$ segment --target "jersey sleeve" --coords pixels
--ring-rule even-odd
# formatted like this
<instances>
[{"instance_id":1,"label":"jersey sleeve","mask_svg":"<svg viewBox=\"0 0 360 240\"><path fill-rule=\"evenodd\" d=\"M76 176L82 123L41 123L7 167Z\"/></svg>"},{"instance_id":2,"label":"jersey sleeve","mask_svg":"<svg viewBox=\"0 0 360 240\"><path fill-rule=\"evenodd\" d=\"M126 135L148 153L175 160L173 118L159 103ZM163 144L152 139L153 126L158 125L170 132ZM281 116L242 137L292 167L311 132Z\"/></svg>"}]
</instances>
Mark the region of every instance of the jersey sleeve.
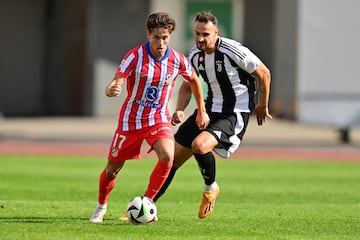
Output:
<instances>
[{"instance_id":1,"label":"jersey sleeve","mask_svg":"<svg viewBox=\"0 0 360 240\"><path fill-rule=\"evenodd\" d=\"M235 54L237 61L238 65L244 70L251 74L252 73L256 70L256 68L260 65L261 61L255 54L246 47L242 45L239 44L238 47L239 54Z\"/></svg>"},{"instance_id":2,"label":"jersey sleeve","mask_svg":"<svg viewBox=\"0 0 360 240\"><path fill-rule=\"evenodd\" d=\"M194 71L187 57L185 57L182 53L181 56L181 66L180 73L183 77L186 80L184 81L189 81L191 78L193 71Z\"/></svg>"},{"instance_id":3,"label":"jersey sleeve","mask_svg":"<svg viewBox=\"0 0 360 240\"><path fill-rule=\"evenodd\" d=\"M135 70L135 66L134 65L136 61L135 60L136 57L134 49L133 49L126 53L126 54L122 60L115 73L115 74L120 76L126 79L131 73L134 68Z\"/></svg>"}]
</instances>

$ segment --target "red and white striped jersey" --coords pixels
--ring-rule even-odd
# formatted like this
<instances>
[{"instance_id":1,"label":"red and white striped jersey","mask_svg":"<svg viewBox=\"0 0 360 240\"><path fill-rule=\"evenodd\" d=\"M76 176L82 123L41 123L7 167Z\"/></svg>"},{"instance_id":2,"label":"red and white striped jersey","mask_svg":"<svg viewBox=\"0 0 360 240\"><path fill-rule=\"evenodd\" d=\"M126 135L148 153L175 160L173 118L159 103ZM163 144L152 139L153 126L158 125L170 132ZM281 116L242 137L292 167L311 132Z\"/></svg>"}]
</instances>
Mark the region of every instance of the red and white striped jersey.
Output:
<instances>
[{"instance_id":1,"label":"red and white striped jersey","mask_svg":"<svg viewBox=\"0 0 360 240\"><path fill-rule=\"evenodd\" d=\"M169 122L171 117L168 108L168 104L175 84L175 80L178 75L182 75L185 80L190 80L192 73L192 68L187 58L181 53L169 47L168 48L165 55L160 59L154 58L149 49L149 42L132 49L126 54L118 68L116 74L124 78L127 86L127 96L121 108L119 116L119 126L124 131L135 130L154 125L158 123Z\"/></svg>"}]
</instances>

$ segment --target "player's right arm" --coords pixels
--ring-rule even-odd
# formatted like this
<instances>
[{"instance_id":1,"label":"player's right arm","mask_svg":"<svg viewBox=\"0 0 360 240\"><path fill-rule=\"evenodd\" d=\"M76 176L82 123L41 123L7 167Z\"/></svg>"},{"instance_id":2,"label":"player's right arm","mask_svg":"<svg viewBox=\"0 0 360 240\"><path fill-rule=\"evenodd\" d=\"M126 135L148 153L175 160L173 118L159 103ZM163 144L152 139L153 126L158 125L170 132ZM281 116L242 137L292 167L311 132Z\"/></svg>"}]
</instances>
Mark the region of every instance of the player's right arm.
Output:
<instances>
[{"instance_id":1,"label":"player's right arm","mask_svg":"<svg viewBox=\"0 0 360 240\"><path fill-rule=\"evenodd\" d=\"M106 86L105 91L105 95L109 97L116 97L120 95L122 88L121 86L124 81L124 78L116 74L115 74L113 78L110 83Z\"/></svg>"},{"instance_id":2,"label":"player's right arm","mask_svg":"<svg viewBox=\"0 0 360 240\"><path fill-rule=\"evenodd\" d=\"M137 55L135 54L138 48L134 48L127 52L124 58L123 59L115 72L114 76L110 83L106 86L105 91L105 95L109 97L115 97L119 96L122 90L122 87L121 87L123 83L134 69L136 67L137 59Z\"/></svg>"}]
</instances>

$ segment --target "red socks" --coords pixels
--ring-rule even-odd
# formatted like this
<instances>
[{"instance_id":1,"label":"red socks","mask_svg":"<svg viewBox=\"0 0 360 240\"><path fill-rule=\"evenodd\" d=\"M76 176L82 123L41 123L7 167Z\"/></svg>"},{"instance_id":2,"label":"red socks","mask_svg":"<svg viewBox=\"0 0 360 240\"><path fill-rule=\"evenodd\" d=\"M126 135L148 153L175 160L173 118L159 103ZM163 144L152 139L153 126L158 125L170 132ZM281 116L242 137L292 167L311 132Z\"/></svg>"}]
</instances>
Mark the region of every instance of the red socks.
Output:
<instances>
[{"instance_id":1,"label":"red socks","mask_svg":"<svg viewBox=\"0 0 360 240\"><path fill-rule=\"evenodd\" d=\"M172 162L163 163L165 162L158 161L158 162L153 171L150 177L148 187L145 196L153 200L157 193L160 189L168 176L172 166Z\"/></svg>"},{"instance_id":2,"label":"red socks","mask_svg":"<svg viewBox=\"0 0 360 240\"><path fill-rule=\"evenodd\" d=\"M107 203L110 193L114 187L116 178L110 179L106 176L106 170L104 169L100 176L99 185L99 189L98 202L99 204L103 204Z\"/></svg>"},{"instance_id":3,"label":"red socks","mask_svg":"<svg viewBox=\"0 0 360 240\"><path fill-rule=\"evenodd\" d=\"M172 166L172 162L168 162L166 163L159 161L158 161L150 177L147 192L146 190L145 196L151 199L153 199L156 195L164 183L169 174L170 171ZM98 203L101 204L106 204L110 195L111 192L115 185L116 178L110 179L106 176L106 170L104 169L101 174L100 176L99 183L99 188Z\"/></svg>"}]
</instances>

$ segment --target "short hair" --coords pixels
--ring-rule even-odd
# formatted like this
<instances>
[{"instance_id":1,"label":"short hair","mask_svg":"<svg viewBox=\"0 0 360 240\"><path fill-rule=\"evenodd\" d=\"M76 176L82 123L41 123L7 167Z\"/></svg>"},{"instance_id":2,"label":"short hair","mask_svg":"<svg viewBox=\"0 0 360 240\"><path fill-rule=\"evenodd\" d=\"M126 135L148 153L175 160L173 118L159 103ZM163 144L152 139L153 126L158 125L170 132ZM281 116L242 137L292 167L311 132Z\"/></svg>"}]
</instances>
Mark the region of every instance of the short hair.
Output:
<instances>
[{"instance_id":1,"label":"short hair","mask_svg":"<svg viewBox=\"0 0 360 240\"><path fill-rule=\"evenodd\" d=\"M158 13L153 13L149 15L146 22L146 26L149 33L151 33L154 29L159 28L164 28L169 30L171 32L170 33L175 30L176 24L175 20L166 13L164 12L156 12Z\"/></svg>"},{"instance_id":2,"label":"short hair","mask_svg":"<svg viewBox=\"0 0 360 240\"><path fill-rule=\"evenodd\" d=\"M202 12L198 12L195 18L195 22L200 22L205 23L212 22L216 27L218 24L218 20L216 16L211 13L211 11L200 11Z\"/></svg>"}]
</instances>

